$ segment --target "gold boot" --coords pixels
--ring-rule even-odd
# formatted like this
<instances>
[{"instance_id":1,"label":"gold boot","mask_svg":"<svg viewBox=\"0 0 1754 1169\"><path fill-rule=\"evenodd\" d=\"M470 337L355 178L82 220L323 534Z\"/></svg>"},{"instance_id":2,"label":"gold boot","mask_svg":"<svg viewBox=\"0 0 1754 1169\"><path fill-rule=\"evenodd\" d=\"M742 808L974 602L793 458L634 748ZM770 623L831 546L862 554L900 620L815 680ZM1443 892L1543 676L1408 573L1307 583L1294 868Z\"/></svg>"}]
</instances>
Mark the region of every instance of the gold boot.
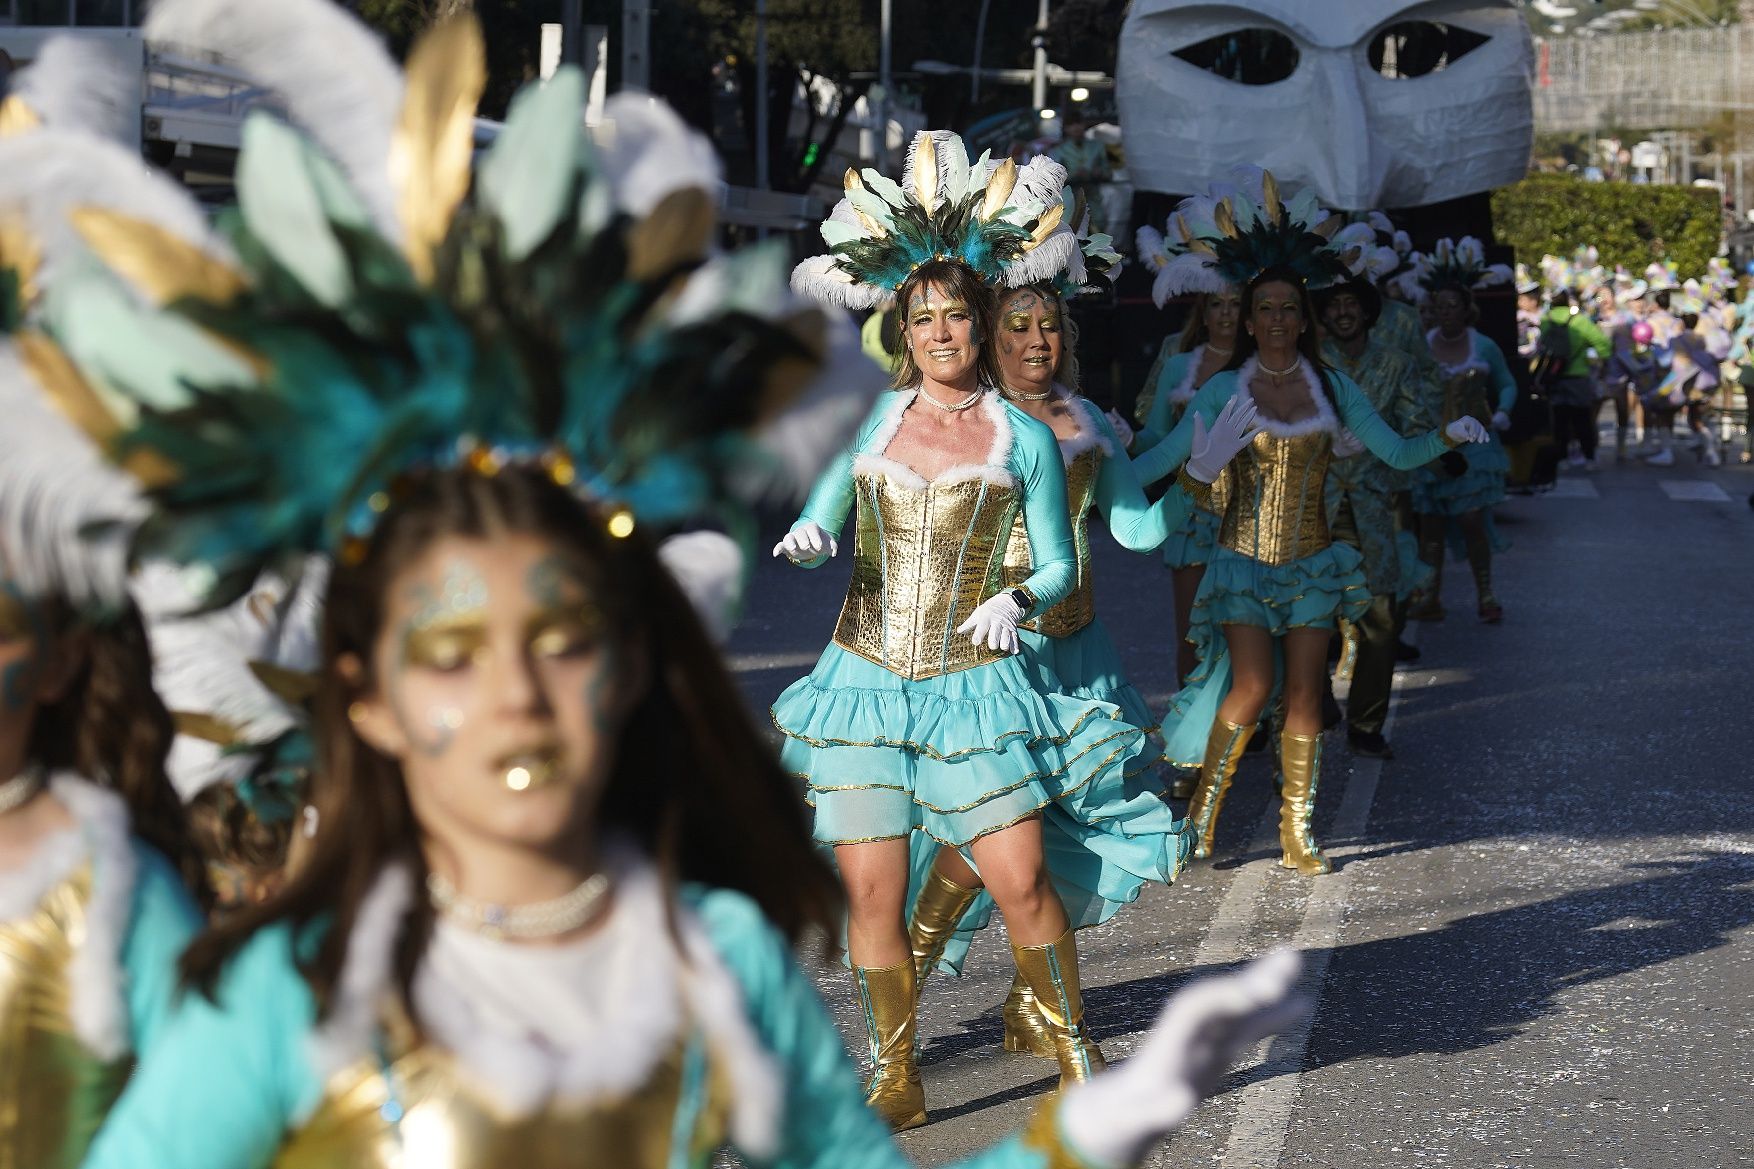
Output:
<instances>
[{"instance_id":1,"label":"gold boot","mask_svg":"<svg viewBox=\"0 0 1754 1169\"><path fill-rule=\"evenodd\" d=\"M1085 1035L1078 965L1073 931L1069 928L1056 942L1042 946L1011 946L1019 974L1031 989L1054 1046L1054 1053L1060 1065L1060 1087L1086 1080L1107 1065L1099 1046Z\"/></svg>"},{"instance_id":2,"label":"gold boot","mask_svg":"<svg viewBox=\"0 0 1754 1169\"><path fill-rule=\"evenodd\" d=\"M1218 718L1211 729L1201 770L1199 783L1189 807L1188 820L1195 839L1193 856L1200 858L1210 857L1217 816L1242 754L1254 730L1253 725L1239 726Z\"/></svg>"},{"instance_id":3,"label":"gold boot","mask_svg":"<svg viewBox=\"0 0 1754 1169\"><path fill-rule=\"evenodd\" d=\"M936 965L962 917L979 892L979 888L968 888L948 879L934 868L928 875L914 904L908 930L916 977L916 993Z\"/></svg>"},{"instance_id":4,"label":"gold boot","mask_svg":"<svg viewBox=\"0 0 1754 1169\"><path fill-rule=\"evenodd\" d=\"M914 965L912 959L893 966L881 968L853 967L855 981L866 1024L873 1073L866 1087L866 1102L895 1132L923 1126L926 1122L923 1088L915 1059L917 1023Z\"/></svg>"},{"instance_id":5,"label":"gold boot","mask_svg":"<svg viewBox=\"0 0 1754 1169\"><path fill-rule=\"evenodd\" d=\"M1283 853L1280 863L1282 867L1295 870L1304 875L1317 875L1332 872L1332 864L1313 841L1311 823L1320 773L1322 740L1320 735L1302 735L1285 732L1280 737L1281 772L1283 779L1281 795L1280 837Z\"/></svg>"},{"instance_id":6,"label":"gold boot","mask_svg":"<svg viewBox=\"0 0 1754 1169\"><path fill-rule=\"evenodd\" d=\"M1056 1048L1052 1033L1030 986L1020 971L1016 975L1002 1010L1004 1027L1003 1050L1016 1053L1027 1053L1050 1059L1056 1058Z\"/></svg>"}]
</instances>

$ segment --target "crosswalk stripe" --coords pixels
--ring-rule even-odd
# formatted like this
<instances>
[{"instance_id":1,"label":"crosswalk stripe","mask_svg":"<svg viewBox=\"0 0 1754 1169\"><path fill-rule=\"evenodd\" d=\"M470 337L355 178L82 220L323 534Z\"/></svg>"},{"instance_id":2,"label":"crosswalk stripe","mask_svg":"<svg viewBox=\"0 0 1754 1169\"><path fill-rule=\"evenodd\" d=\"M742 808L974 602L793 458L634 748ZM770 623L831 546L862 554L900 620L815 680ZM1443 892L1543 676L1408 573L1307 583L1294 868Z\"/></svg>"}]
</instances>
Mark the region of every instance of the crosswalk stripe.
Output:
<instances>
[{"instance_id":1,"label":"crosswalk stripe","mask_svg":"<svg viewBox=\"0 0 1754 1169\"><path fill-rule=\"evenodd\" d=\"M1560 478L1555 482L1550 490L1545 493L1549 498L1600 499L1600 494L1594 483L1585 479L1571 478Z\"/></svg>"},{"instance_id":2,"label":"crosswalk stripe","mask_svg":"<svg viewBox=\"0 0 1754 1169\"><path fill-rule=\"evenodd\" d=\"M1702 480L1686 480L1682 481L1664 480L1659 482L1659 486L1671 501L1725 503L1730 502L1730 497L1716 483Z\"/></svg>"}]
</instances>

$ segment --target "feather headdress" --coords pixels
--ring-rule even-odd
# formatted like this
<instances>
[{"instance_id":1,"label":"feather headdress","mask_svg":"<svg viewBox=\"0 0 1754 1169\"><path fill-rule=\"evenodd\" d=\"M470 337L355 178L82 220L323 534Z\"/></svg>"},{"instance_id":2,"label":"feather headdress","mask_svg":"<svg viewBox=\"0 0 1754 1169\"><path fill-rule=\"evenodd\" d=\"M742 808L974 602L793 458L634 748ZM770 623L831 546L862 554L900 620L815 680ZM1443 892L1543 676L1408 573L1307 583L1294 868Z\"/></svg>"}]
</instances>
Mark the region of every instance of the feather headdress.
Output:
<instances>
[{"instance_id":1,"label":"feather headdress","mask_svg":"<svg viewBox=\"0 0 1754 1169\"><path fill-rule=\"evenodd\" d=\"M1186 198L1170 217L1164 252L1174 251L1159 273L1164 297L1197 292L1216 292L1246 285L1268 269L1282 268L1293 271L1312 291L1347 279L1361 271L1374 241L1374 230L1364 222L1342 227L1343 218L1322 208L1312 187L1285 198L1272 174L1250 166L1234 170L1235 183L1214 185L1206 194Z\"/></svg>"},{"instance_id":2,"label":"feather headdress","mask_svg":"<svg viewBox=\"0 0 1754 1169\"><path fill-rule=\"evenodd\" d=\"M1042 155L1020 166L1008 159L994 163L985 152L971 165L962 139L950 131L922 131L913 138L900 184L870 168L845 172L845 193L819 231L831 251L802 261L791 274L794 291L820 301L858 310L886 306L913 271L930 260L946 259L964 263L992 286L1018 287L1064 276L1082 285L1085 278L1083 255L1068 223L1062 193L1067 171L1058 163Z\"/></svg>"},{"instance_id":3,"label":"feather headdress","mask_svg":"<svg viewBox=\"0 0 1754 1169\"><path fill-rule=\"evenodd\" d=\"M1421 300L1442 288L1459 288L1470 292L1502 284L1510 284L1514 278L1513 268L1504 264L1486 264L1484 245L1475 237L1468 236L1458 240L1447 238L1439 239L1430 253L1416 253L1413 266L1402 286Z\"/></svg>"},{"instance_id":4,"label":"feather headdress","mask_svg":"<svg viewBox=\"0 0 1754 1169\"><path fill-rule=\"evenodd\" d=\"M584 78L572 68L518 94L499 138L476 161L473 112L486 79L480 27L466 15L443 22L414 45L404 76L353 78L344 129L318 124L343 115L320 101L286 103L297 128L261 110L246 119L236 171L237 205L221 214L212 246L195 230L102 209L74 209L71 221L99 263L71 266L47 286L45 327L68 355L71 391L108 408L96 420L115 456L150 461L157 474L141 476L154 509L135 539L140 555L208 569L207 605L238 600L276 563L314 553L352 554L413 469L464 465L486 475L513 461L536 466L604 507L661 527L710 517L745 535L760 493L802 489L863 416L882 376L860 357L849 324L789 298L782 259L771 250L713 255L718 177L708 148L651 98L620 97L609 104L610 139L599 148L582 133ZM352 19L319 0L265 6L250 0L158 0L149 30L219 52L247 74L276 38L319 39ZM283 70L268 79L277 92L300 84ZM383 124L388 145L362 150Z\"/></svg>"},{"instance_id":5,"label":"feather headdress","mask_svg":"<svg viewBox=\"0 0 1754 1169\"><path fill-rule=\"evenodd\" d=\"M1105 292L1112 287L1124 264L1123 256L1114 249L1114 241L1107 233L1092 231L1090 211L1084 196L1069 186L1062 190L1062 202L1065 209L1064 222L1068 223L1077 245L1078 263L1070 265L1054 279L1055 288L1064 301L1078 296Z\"/></svg>"}]
</instances>

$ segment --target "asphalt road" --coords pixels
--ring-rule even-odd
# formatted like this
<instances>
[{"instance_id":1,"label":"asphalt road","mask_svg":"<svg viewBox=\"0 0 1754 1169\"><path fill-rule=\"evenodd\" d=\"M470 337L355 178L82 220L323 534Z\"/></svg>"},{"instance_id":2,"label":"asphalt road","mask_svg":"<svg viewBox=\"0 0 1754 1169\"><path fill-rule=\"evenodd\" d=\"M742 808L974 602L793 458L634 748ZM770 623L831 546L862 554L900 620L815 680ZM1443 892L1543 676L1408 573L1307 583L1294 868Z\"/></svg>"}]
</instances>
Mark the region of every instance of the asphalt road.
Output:
<instances>
[{"instance_id":1,"label":"asphalt road","mask_svg":"<svg viewBox=\"0 0 1754 1169\"><path fill-rule=\"evenodd\" d=\"M1686 461L1673 468L1625 467L1565 478L1555 494L1506 502L1497 516L1515 546L1498 560L1497 587L1509 615L1499 628L1476 623L1466 565L1447 571L1448 621L1413 627L1424 658L1401 674L1389 732L1398 756L1388 763L1350 758L1342 734L1330 735L1316 828L1338 871L1313 881L1279 870L1265 757L1246 760L1222 817L1215 856L1080 938L1089 1020L1111 1059L1123 1059L1168 992L1281 942L1302 948L1317 1009L1307 1029L1265 1045L1153 1157L1154 1167L1586 1166L1590 1169L1754 1165L1754 794L1749 747L1754 738L1754 471L1707 471ZM1013 973L1001 934L979 939L962 980L935 976L924 997L921 1030L931 1124L901 1139L918 1163L937 1166L986 1146L1021 1123L1054 1080L1050 1063L999 1051L999 1006ZM751 701L760 708L812 664L829 635L845 586L845 564L810 572L764 564L731 652ZM1098 607L1142 692L1161 708L1172 684L1168 574L1098 535ZM854 1051L862 1049L845 975L829 970L821 982Z\"/></svg>"}]
</instances>

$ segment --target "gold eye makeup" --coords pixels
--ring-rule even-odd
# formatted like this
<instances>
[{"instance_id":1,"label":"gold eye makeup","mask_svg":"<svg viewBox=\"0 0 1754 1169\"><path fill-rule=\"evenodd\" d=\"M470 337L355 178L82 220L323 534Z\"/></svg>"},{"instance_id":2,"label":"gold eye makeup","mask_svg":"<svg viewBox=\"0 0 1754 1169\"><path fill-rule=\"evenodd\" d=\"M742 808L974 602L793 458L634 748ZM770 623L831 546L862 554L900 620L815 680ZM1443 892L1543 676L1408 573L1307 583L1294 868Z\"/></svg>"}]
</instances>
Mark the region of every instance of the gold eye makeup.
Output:
<instances>
[{"instance_id":1,"label":"gold eye makeup","mask_svg":"<svg viewBox=\"0 0 1754 1169\"><path fill-rule=\"evenodd\" d=\"M593 606L581 603L538 614L528 624L528 644L532 655L538 659L559 659L587 652L595 648L601 640L604 624L602 613Z\"/></svg>"},{"instance_id":2,"label":"gold eye makeup","mask_svg":"<svg viewBox=\"0 0 1754 1169\"><path fill-rule=\"evenodd\" d=\"M411 667L449 672L477 662L485 653L487 646L487 631L484 624L474 621L417 626L408 630L404 637L402 657L405 664Z\"/></svg>"}]
</instances>

